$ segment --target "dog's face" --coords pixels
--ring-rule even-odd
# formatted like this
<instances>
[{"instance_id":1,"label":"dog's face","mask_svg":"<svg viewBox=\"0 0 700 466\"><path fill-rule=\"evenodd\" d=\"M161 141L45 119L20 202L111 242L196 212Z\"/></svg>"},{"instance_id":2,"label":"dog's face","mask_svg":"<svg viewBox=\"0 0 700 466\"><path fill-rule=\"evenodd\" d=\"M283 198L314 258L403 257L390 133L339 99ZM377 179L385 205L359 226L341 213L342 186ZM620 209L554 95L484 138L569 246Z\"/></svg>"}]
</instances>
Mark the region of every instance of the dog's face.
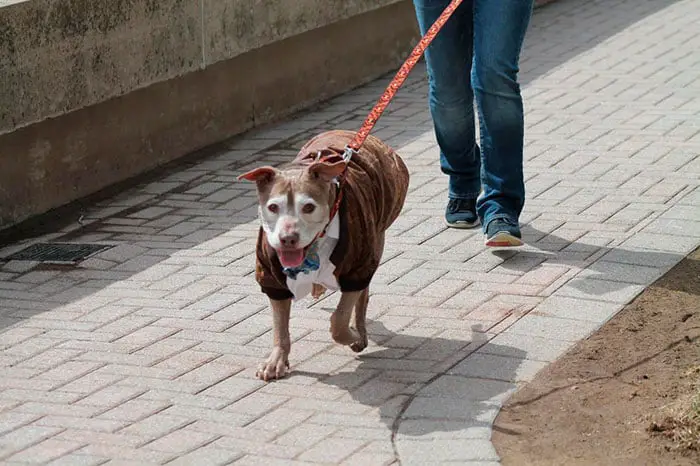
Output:
<instances>
[{"instance_id":1,"label":"dog's face","mask_svg":"<svg viewBox=\"0 0 700 466\"><path fill-rule=\"evenodd\" d=\"M325 162L316 162L306 167L296 167L280 170L267 166L257 168L239 176L238 178L256 182L259 201L259 215L270 246L274 248L282 265L286 267L297 267L302 264L307 249L328 223L331 209L335 199L335 187L333 179L342 173L345 166L344 162L329 163Z\"/></svg>"}]
</instances>

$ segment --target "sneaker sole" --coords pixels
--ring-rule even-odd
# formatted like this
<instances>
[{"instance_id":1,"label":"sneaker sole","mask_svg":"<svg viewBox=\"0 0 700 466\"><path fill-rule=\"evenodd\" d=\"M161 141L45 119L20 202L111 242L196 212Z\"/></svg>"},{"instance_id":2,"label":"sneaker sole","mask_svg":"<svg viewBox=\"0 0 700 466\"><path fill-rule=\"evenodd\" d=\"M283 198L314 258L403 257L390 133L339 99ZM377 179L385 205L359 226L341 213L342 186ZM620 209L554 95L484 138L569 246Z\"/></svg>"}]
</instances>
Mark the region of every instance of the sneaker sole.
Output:
<instances>
[{"instance_id":1,"label":"sneaker sole","mask_svg":"<svg viewBox=\"0 0 700 466\"><path fill-rule=\"evenodd\" d=\"M480 225L480 221L477 219L476 221L472 223L462 222L451 223L445 220L445 223L448 227L456 229L471 229L476 227Z\"/></svg>"},{"instance_id":2,"label":"sneaker sole","mask_svg":"<svg viewBox=\"0 0 700 466\"><path fill-rule=\"evenodd\" d=\"M517 247L525 245L522 240L507 232L498 232L490 238L485 239L485 245L488 247L500 248L513 247Z\"/></svg>"}]
</instances>

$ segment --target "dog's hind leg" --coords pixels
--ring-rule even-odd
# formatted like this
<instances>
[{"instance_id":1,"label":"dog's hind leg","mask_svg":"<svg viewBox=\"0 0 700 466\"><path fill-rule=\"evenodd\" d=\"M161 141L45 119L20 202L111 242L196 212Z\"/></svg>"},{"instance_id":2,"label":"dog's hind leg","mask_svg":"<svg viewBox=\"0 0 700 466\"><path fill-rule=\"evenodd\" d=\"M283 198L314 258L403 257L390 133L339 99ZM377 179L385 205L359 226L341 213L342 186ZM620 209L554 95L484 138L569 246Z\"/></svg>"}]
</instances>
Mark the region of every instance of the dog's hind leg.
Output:
<instances>
[{"instance_id":1,"label":"dog's hind leg","mask_svg":"<svg viewBox=\"0 0 700 466\"><path fill-rule=\"evenodd\" d=\"M368 339L366 327L366 315L369 299L369 288L365 288L362 292L354 308L354 326L360 336L360 340L350 345L350 348L355 352L362 352L368 345Z\"/></svg>"},{"instance_id":2,"label":"dog's hind leg","mask_svg":"<svg viewBox=\"0 0 700 466\"><path fill-rule=\"evenodd\" d=\"M363 351L368 345L368 338L366 326L366 316L369 300L369 286L363 290L355 305L354 314L354 327L359 335L360 338L354 343L349 346L353 351L358 353ZM379 250L383 254L385 242L385 235L383 232L379 237Z\"/></svg>"},{"instance_id":3,"label":"dog's hind leg","mask_svg":"<svg viewBox=\"0 0 700 466\"><path fill-rule=\"evenodd\" d=\"M350 326L350 320L353 314L353 310L360 299L364 291L356 291L352 292L342 292L337 308L331 316L330 322L331 322L330 330L333 340L337 343L348 346L354 345L360 343L362 339L358 331Z\"/></svg>"}]
</instances>

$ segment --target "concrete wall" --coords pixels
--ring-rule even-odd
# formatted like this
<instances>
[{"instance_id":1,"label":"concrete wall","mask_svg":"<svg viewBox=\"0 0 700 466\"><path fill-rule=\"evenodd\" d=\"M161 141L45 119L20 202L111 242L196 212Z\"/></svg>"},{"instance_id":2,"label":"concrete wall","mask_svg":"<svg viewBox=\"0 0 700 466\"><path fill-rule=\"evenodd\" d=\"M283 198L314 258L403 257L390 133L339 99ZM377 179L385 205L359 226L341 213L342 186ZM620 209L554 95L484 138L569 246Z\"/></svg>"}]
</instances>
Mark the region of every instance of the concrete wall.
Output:
<instances>
[{"instance_id":1,"label":"concrete wall","mask_svg":"<svg viewBox=\"0 0 700 466\"><path fill-rule=\"evenodd\" d=\"M406 0L0 0L0 229L85 196L174 159L372 79L398 66L418 39L412 5Z\"/></svg>"},{"instance_id":2,"label":"concrete wall","mask_svg":"<svg viewBox=\"0 0 700 466\"><path fill-rule=\"evenodd\" d=\"M40 0L12 1L4 7L0 0L0 80L0 134L39 121L94 104L231 59L264 46L370 11L399 2L395 0Z\"/></svg>"}]
</instances>

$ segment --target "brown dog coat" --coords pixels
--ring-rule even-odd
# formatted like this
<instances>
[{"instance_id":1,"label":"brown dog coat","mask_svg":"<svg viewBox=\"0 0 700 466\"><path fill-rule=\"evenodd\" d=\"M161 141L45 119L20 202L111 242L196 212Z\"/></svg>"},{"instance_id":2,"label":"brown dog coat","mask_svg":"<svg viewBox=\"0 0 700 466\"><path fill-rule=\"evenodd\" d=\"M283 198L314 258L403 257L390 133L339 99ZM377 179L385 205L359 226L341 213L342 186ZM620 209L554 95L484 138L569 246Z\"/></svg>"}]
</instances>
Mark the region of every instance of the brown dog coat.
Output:
<instances>
[{"instance_id":1,"label":"brown dog coat","mask_svg":"<svg viewBox=\"0 0 700 466\"><path fill-rule=\"evenodd\" d=\"M377 138L370 136L350 161L346 176L339 213L340 227L340 237L330 259L335 267L335 276L342 292L359 291L367 288L379 265L384 247L384 233L400 214L408 191L409 175L406 166L395 151ZM287 278L273 248L269 244L261 226L258 237L256 251L256 279L264 293L272 300L285 300L293 297L286 284ZM351 131L334 130L323 133L313 138L302 148L292 164L304 164L318 152L330 150L341 154L354 135Z\"/></svg>"}]
</instances>

